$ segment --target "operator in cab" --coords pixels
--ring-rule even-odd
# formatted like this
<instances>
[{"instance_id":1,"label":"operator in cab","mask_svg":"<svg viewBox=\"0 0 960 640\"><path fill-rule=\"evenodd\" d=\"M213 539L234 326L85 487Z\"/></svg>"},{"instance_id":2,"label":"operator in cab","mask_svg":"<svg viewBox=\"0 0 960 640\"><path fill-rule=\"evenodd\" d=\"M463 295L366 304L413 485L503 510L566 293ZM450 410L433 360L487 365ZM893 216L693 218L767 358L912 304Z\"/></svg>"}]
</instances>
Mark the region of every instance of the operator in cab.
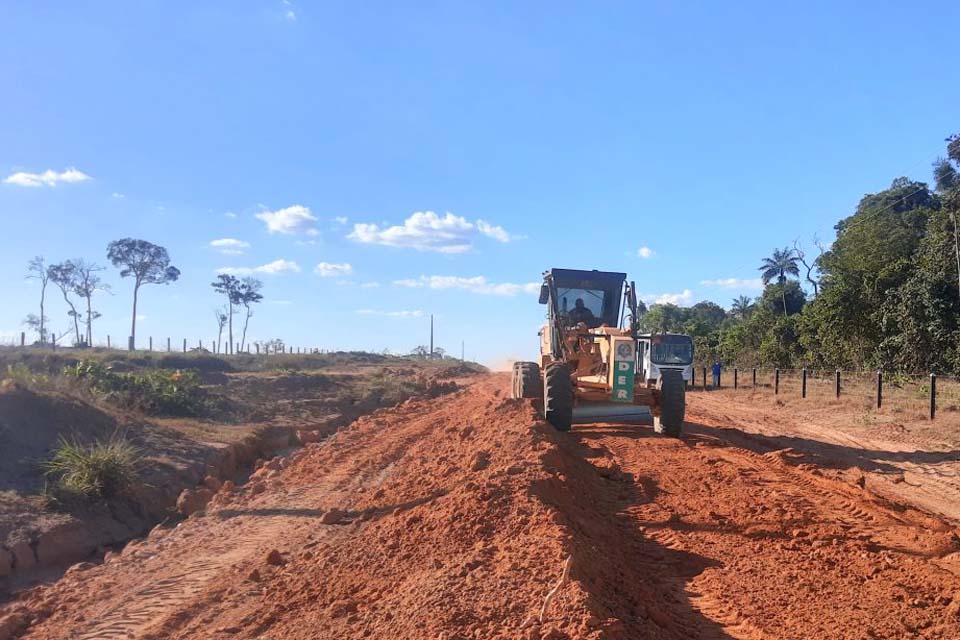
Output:
<instances>
[{"instance_id":1,"label":"operator in cab","mask_svg":"<svg viewBox=\"0 0 960 640\"><path fill-rule=\"evenodd\" d=\"M569 313L570 324L575 325L582 322L591 328L596 326L596 318L590 309L586 307L582 298L577 298L574 307Z\"/></svg>"}]
</instances>

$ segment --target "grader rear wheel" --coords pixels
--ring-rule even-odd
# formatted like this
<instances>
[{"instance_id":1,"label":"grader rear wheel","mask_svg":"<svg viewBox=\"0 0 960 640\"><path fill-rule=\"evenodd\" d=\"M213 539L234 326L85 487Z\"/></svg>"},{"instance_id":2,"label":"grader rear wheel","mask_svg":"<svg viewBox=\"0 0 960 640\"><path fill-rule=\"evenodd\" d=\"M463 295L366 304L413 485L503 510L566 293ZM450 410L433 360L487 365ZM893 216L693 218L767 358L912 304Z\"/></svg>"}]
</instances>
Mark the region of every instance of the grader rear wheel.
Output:
<instances>
[{"instance_id":1,"label":"grader rear wheel","mask_svg":"<svg viewBox=\"0 0 960 640\"><path fill-rule=\"evenodd\" d=\"M540 398L542 393L541 373L539 365L533 362L516 362L513 368L512 393L514 398Z\"/></svg>"},{"instance_id":2,"label":"grader rear wheel","mask_svg":"<svg viewBox=\"0 0 960 640\"><path fill-rule=\"evenodd\" d=\"M663 370L657 384L659 392L659 416L654 416L654 428L655 432L674 437L680 437L685 415L685 382L680 371L674 370Z\"/></svg>"}]
</instances>

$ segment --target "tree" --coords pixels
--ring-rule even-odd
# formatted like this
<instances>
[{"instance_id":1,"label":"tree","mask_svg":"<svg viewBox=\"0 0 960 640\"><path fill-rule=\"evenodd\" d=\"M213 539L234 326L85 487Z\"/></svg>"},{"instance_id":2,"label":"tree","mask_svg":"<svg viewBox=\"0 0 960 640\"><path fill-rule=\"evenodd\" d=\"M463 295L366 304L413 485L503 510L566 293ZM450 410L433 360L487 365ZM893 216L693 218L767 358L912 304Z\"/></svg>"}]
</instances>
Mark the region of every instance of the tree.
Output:
<instances>
[{"instance_id":1,"label":"tree","mask_svg":"<svg viewBox=\"0 0 960 640\"><path fill-rule=\"evenodd\" d=\"M233 308L241 303L240 293L241 281L234 276L229 274L219 274L217 281L210 284L216 292L226 296L227 300L228 330L228 337L229 341L226 353L232 354L234 350L232 327L232 318L235 312Z\"/></svg>"},{"instance_id":2,"label":"tree","mask_svg":"<svg viewBox=\"0 0 960 640\"><path fill-rule=\"evenodd\" d=\"M245 309L245 315L240 346L240 350L243 351L245 344L245 339L248 327L249 320L253 314L252 305L261 302L264 297L259 292L263 285L261 281L251 277L246 277L241 283L239 289L239 300Z\"/></svg>"},{"instance_id":3,"label":"tree","mask_svg":"<svg viewBox=\"0 0 960 640\"><path fill-rule=\"evenodd\" d=\"M48 267L49 279L52 282L59 288L65 301L71 310L67 313L73 320L75 331L75 346L81 346L85 343L80 338L79 320L82 315L77 311L76 307L69 294L75 293L78 281L77 270L75 265L72 261L68 260L61 263L53 264Z\"/></svg>"},{"instance_id":4,"label":"tree","mask_svg":"<svg viewBox=\"0 0 960 640\"><path fill-rule=\"evenodd\" d=\"M130 341L131 346L135 346L138 295L140 287L145 284L166 284L176 281L181 274L180 270L171 265L167 249L144 240L127 238L110 242L107 249L107 256L114 266L121 269L121 277L134 277L133 306Z\"/></svg>"},{"instance_id":5,"label":"tree","mask_svg":"<svg viewBox=\"0 0 960 640\"><path fill-rule=\"evenodd\" d=\"M430 355L430 350L428 346L424 345L418 345L411 351L410 355L415 356L421 358L426 358Z\"/></svg>"},{"instance_id":6,"label":"tree","mask_svg":"<svg viewBox=\"0 0 960 640\"><path fill-rule=\"evenodd\" d=\"M731 315L737 317L741 320L746 320L754 309L754 305L750 297L741 295L736 298L733 301L731 309Z\"/></svg>"},{"instance_id":7,"label":"tree","mask_svg":"<svg viewBox=\"0 0 960 640\"><path fill-rule=\"evenodd\" d=\"M806 252L798 240L794 240L794 251L797 258L804 267L806 274L805 279L810 283L814 290L814 298L819 294L820 279L812 276L814 270L819 271L819 258L813 260L808 262L806 258ZM822 257L823 251L821 242L815 236L814 244L819 250Z\"/></svg>"},{"instance_id":8,"label":"tree","mask_svg":"<svg viewBox=\"0 0 960 640\"><path fill-rule=\"evenodd\" d=\"M641 316L639 323L641 331L650 332L678 332L683 331L683 325L687 318L687 310L675 305L667 303L668 304L655 304L651 306L647 312Z\"/></svg>"},{"instance_id":9,"label":"tree","mask_svg":"<svg viewBox=\"0 0 960 640\"><path fill-rule=\"evenodd\" d=\"M785 247L781 250L775 249L771 257L764 258L760 268L762 281L767 286L775 277L777 281L781 285L786 282L788 276L794 276L799 277L798 259L790 248ZM786 301L784 298L783 303L784 316L787 314L787 308Z\"/></svg>"},{"instance_id":10,"label":"tree","mask_svg":"<svg viewBox=\"0 0 960 640\"><path fill-rule=\"evenodd\" d=\"M42 256L37 256L29 261L27 278L39 281L41 285L40 312L39 316L32 316L37 319L36 325L29 325L39 334L39 342L42 344L46 343L47 334L46 327L47 316L45 314L45 293L49 280L49 274L47 266Z\"/></svg>"},{"instance_id":11,"label":"tree","mask_svg":"<svg viewBox=\"0 0 960 640\"><path fill-rule=\"evenodd\" d=\"M103 283L97 273L106 269L94 263L89 263L81 259L74 262L75 276L74 289L75 293L86 301L86 332L85 341L89 346L93 346L92 326L93 320L102 317L100 313L92 309L92 298L95 293L110 291L109 285Z\"/></svg>"},{"instance_id":12,"label":"tree","mask_svg":"<svg viewBox=\"0 0 960 640\"><path fill-rule=\"evenodd\" d=\"M220 353L221 347L222 332L228 320L228 311L226 305L225 307L214 309L215 318L218 325L218 333L216 351Z\"/></svg>"}]
</instances>

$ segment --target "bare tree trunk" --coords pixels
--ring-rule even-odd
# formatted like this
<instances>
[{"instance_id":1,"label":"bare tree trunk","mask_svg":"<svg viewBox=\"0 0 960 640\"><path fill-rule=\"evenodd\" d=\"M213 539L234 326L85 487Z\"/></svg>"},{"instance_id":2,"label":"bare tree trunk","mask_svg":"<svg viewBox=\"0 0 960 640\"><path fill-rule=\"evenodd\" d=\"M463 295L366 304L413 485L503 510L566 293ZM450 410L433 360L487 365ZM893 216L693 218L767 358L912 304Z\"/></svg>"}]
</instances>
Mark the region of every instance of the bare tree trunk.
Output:
<instances>
[{"instance_id":1,"label":"bare tree trunk","mask_svg":"<svg viewBox=\"0 0 960 640\"><path fill-rule=\"evenodd\" d=\"M228 294L228 334L229 340L228 349L228 353L233 354L233 342L232 323L233 309L232 305L232 301Z\"/></svg>"},{"instance_id":2,"label":"bare tree trunk","mask_svg":"<svg viewBox=\"0 0 960 640\"><path fill-rule=\"evenodd\" d=\"M87 297L87 307L86 330L86 341L88 347L92 347L92 323L93 319L92 314L92 304L91 297Z\"/></svg>"},{"instance_id":3,"label":"bare tree trunk","mask_svg":"<svg viewBox=\"0 0 960 640\"><path fill-rule=\"evenodd\" d=\"M136 342L136 330L137 308L138 290L140 285L138 281L135 285L133 297L133 310L132 317L131 334L132 346L136 347L135 346Z\"/></svg>"},{"instance_id":4,"label":"bare tree trunk","mask_svg":"<svg viewBox=\"0 0 960 640\"><path fill-rule=\"evenodd\" d=\"M249 306L246 306L246 312L244 324L242 332L242 336L240 344L240 351L242 352L244 348L245 344L245 338L247 331L249 320L252 314Z\"/></svg>"},{"instance_id":5,"label":"bare tree trunk","mask_svg":"<svg viewBox=\"0 0 960 640\"><path fill-rule=\"evenodd\" d=\"M40 340L41 344L45 344L46 340L45 321L45 290L48 282L45 279L42 284L40 307L41 314L40 315Z\"/></svg>"},{"instance_id":6,"label":"bare tree trunk","mask_svg":"<svg viewBox=\"0 0 960 640\"><path fill-rule=\"evenodd\" d=\"M71 309L73 320L75 328L75 339L78 344L80 343L79 325L78 316L75 306L70 300L68 296L66 288L60 287L65 301Z\"/></svg>"}]
</instances>

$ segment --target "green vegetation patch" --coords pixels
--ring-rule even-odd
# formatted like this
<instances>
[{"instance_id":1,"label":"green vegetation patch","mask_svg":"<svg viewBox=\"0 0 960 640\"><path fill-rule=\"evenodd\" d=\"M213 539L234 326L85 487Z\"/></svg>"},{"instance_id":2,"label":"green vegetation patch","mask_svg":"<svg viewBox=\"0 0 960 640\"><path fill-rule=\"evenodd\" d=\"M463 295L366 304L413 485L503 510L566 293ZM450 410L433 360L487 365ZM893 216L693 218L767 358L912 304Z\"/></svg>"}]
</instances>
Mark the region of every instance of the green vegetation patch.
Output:
<instances>
[{"instance_id":1,"label":"green vegetation patch","mask_svg":"<svg viewBox=\"0 0 960 640\"><path fill-rule=\"evenodd\" d=\"M196 372L188 370L175 370L155 369L138 372L117 372L97 361L83 360L67 367L63 370L65 375L74 377L86 383L90 390L113 403L137 408L151 415L182 416L200 416L207 412L208 406L206 395L200 384L200 379Z\"/></svg>"},{"instance_id":2,"label":"green vegetation patch","mask_svg":"<svg viewBox=\"0 0 960 640\"><path fill-rule=\"evenodd\" d=\"M108 440L84 444L61 437L52 458L42 464L43 470L53 484L48 486L47 495L57 504L67 504L76 500L111 500L127 495L137 482L140 451L122 436L116 435Z\"/></svg>"}]
</instances>

